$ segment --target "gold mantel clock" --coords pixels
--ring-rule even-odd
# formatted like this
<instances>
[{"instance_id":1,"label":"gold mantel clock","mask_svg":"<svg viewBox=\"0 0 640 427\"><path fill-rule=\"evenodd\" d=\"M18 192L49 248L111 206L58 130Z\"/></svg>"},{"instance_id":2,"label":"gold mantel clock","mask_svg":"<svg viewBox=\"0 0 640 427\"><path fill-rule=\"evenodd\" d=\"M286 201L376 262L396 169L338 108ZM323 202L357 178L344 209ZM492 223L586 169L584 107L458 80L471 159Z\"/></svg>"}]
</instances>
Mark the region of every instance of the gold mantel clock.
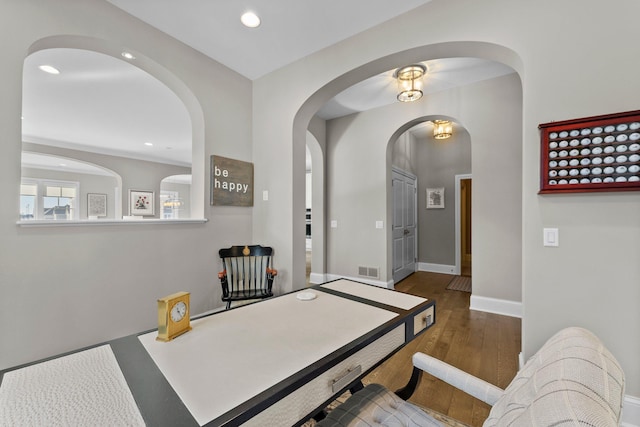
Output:
<instances>
[{"instance_id":1,"label":"gold mantel clock","mask_svg":"<svg viewBox=\"0 0 640 427\"><path fill-rule=\"evenodd\" d=\"M158 333L157 340L166 342L192 329L190 325L190 294L187 292L178 292L165 297L158 300Z\"/></svg>"}]
</instances>

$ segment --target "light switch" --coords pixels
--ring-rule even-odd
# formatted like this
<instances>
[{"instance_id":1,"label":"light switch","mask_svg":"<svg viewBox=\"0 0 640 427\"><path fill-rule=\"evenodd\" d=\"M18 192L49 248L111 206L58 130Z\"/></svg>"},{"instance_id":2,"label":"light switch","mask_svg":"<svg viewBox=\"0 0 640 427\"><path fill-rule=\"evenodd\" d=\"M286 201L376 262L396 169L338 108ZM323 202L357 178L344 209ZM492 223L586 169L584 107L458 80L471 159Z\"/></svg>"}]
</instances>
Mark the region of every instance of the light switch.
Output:
<instances>
[{"instance_id":1,"label":"light switch","mask_svg":"<svg viewBox=\"0 0 640 427\"><path fill-rule=\"evenodd\" d=\"M382 229L384 228L383 223L383 221L376 221L375 224L376 229Z\"/></svg>"},{"instance_id":2,"label":"light switch","mask_svg":"<svg viewBox=\"0 0 640 427\"><path fill-rule=\"evenodd\" d=\"M263 201L268 201L269 196L268 191L269 190L264 190L263 193Z\"/></svg>"},{"instance_id":3,"label":"light switch","mask_svg":"<svg viewBox=\"0 0 640 427\"><path fill-rule=\"evenodd\" d=\"M543 245L550 247L559 247L559 233L557 228L543 228Z\"/></svg>"},{"instance_id":4,"label":"light switch","mask_svg":"<svg viewBox=\"0 0 640 427\"><path fill-rule=\"evenodd\" d=\"M331 220L330 224L331 228L336 228L338 227L338 223L337 220Z\"/></svg>"}]
</instances>

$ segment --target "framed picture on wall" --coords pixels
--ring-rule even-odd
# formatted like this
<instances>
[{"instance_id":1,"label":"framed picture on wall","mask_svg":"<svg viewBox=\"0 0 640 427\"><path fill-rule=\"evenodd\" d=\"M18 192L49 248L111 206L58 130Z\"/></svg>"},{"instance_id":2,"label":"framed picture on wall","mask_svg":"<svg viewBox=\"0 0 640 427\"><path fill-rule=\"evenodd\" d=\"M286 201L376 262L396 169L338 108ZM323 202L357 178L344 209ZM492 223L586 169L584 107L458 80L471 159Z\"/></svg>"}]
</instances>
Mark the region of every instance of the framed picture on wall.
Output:
<instances>
[{"instance_id":1,"label":"framed picture on wall","mask_svg":"<svg viewBox=\"0 0 640 427\"><path fill-rule=\"evenodd\" d=\"M87 217L103 217L107 216L107 194L91 193L87 193Z\"/></svg>"},{"instance_id":2,"label":"framed picture on wall","mask_svg":"<svg viewBox=\"0 0 640 427\"><path fill-rule=\"evenodd\" d=\"M129 190L129 214L133 216L154 216L154 192L149 191Z\"/></svg>"},{"instance_id":3,"label":"framed picture on wall","mask_svg":"<svg viewBox=\"0 0 640 427\"><path fill-rule=\"evenodd\" d=\"M426 209L442 209L445 207L444 202L444 192L445 190L443 186L439 188L427 188Z\"/></svg>"}]
</instances>

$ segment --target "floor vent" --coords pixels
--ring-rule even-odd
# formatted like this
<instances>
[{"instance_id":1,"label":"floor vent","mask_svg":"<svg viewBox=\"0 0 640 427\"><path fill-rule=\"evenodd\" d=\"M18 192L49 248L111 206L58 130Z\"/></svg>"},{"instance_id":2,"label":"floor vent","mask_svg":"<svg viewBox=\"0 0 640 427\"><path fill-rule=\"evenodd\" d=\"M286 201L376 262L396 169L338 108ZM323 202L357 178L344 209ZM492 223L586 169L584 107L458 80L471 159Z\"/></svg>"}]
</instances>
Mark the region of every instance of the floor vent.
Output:
<instances>
[{"instance_id":1,"label":"floor vent","mask_svg":"<svg viewBox=\"0 0 640 427\"><path fill-rule=\"evenodd\" d=\"M379 278L379 269L376 267L371 267L359 266L358 269L358 275L362 277L377 278L375 279Z\"/></svg>"}]
</instances>

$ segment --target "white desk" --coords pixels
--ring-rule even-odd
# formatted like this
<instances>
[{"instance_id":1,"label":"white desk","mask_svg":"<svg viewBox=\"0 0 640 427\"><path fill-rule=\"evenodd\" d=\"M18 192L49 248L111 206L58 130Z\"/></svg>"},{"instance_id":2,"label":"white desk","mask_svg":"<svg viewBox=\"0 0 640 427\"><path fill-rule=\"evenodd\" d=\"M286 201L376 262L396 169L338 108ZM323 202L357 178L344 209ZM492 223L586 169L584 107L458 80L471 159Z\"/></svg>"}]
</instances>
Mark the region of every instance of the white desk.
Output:
<instances>
[{"instance_id":1,"label":"white desk","mask_svg":"<svg viewBox=\"0 0 640 427\"><path fill-rule=\"evenodd\" d=\"M193 330L167 343L155 341L156 331L127 337L108 343L116 358L146 425L232 426L237 425L293 425L307 419L338 395L355 384L368 372L429 326L435 320L434 301L350 281L340 280L308 289L318 295L314 300L298 301L296 292L212 315L192 321Z\"/></svg>"}]
</instances>

